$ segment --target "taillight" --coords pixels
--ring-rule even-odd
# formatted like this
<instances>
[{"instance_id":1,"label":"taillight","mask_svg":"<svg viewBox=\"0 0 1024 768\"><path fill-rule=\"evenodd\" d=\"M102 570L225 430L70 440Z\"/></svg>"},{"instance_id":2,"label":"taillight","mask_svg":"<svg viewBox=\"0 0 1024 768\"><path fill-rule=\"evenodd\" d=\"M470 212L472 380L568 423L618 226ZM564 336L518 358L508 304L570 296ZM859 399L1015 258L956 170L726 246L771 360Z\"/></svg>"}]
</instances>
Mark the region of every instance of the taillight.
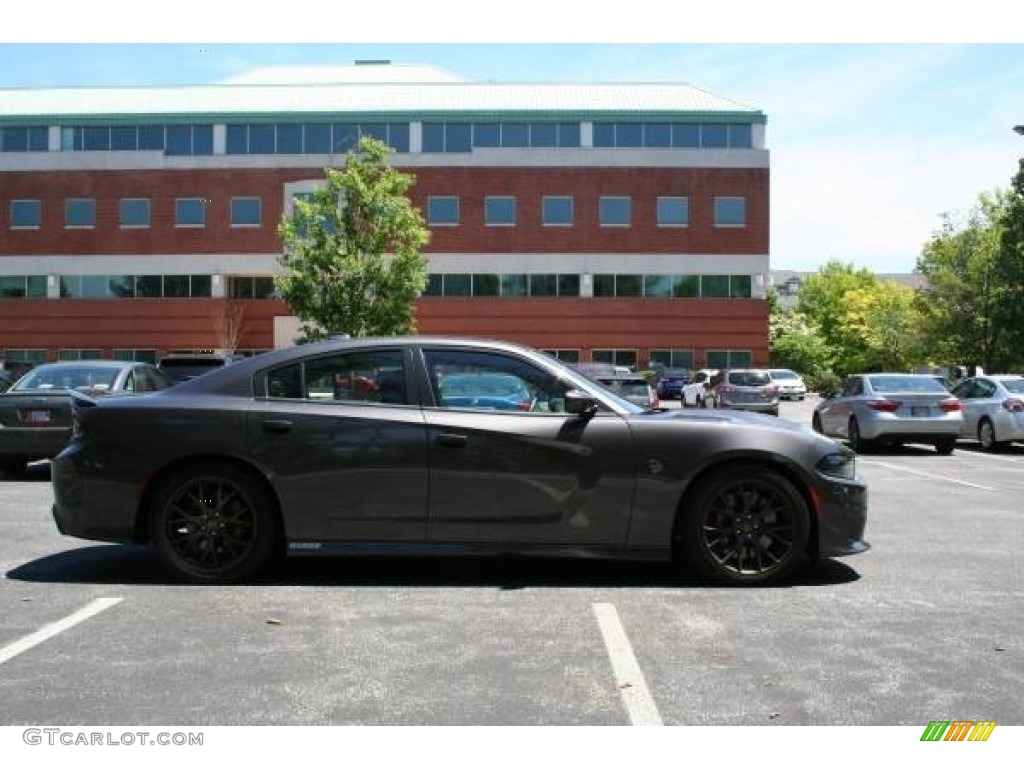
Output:
<instances>
[{"instance_id":1,"label":"taillight","mask_svg":"<svg viewBox=\"0 0 1024 768\"><path fill-rule=\"evenodd\" d=\"M1016 398L1008 398L1001 403L1001 404L1004 409L1013 413L1019 413L1024 412L1024 401Z\"/></svg>"},{"instance_id":2,"label":"taillight","mask_svg":"<svg viewBox=\"0 0 1024 768\"><path fill-rule=\"evenodd\" d=\"M532 405L530 400L525 400L518 403L517 402L516 409L520 411L531 411L531 405Z\"/></svg>"},{"instance_id":3,"label":"taillight","mask_svg":"<svg viewBox=\"0 0 1024 768\"><path fill-rule=\"evenodd\" d=\"M955 398L951 398L939 402L938 407L945 412L953 412L963 410L959 400Z\"/></svg>"},{"instance_id":4,"label":"taillight","mask_svg":"<svg viewBox=\"0 0 1024 768\"><path fill-rule=\"evenodd\" d=\"M865 405L870 409L883 412L895 412L901 407L901 403L898 401L894 401L886 399L874 399L872 400L866 400Z\"/></svg>"}]
</instances>

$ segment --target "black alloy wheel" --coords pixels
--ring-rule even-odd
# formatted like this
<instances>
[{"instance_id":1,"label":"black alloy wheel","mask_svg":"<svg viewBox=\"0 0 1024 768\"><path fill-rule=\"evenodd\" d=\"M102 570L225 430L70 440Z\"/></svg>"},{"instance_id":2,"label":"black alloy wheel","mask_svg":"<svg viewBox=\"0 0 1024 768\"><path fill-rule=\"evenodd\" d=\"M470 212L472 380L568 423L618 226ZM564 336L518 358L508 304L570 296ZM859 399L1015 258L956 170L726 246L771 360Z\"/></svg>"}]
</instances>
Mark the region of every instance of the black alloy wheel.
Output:
<instances>
[{"instance_id":1,"label":"black alloy wheel","mask_svg":"<svg viewBox=\"0 0 1024 768\"><path fill-rule=\"evenodd\" d=\"M149 521L150 537L159 560L177 577L195 583L232 583L250 577L266 565L274 554L277 537L276 517L266 494L247 472L226 463L184 468L165 479L153 499Z\"/></svg>"},{"instance_id":2,"label":"black alloy wheel","mask_svg":"<svg viewBox=\"0 0 1024 768\"><path fill-rule=\"evenodd\" d=\"M685 559L704 576L716 581L736 585L754 585L778 582L793 573L805 561L810 530L810 515L804 498L789 480L773 471L761 467L744 465L732 467L714 475L704 482L690 506L684 512L677 543Z\"/></svg>"}]
</instances>

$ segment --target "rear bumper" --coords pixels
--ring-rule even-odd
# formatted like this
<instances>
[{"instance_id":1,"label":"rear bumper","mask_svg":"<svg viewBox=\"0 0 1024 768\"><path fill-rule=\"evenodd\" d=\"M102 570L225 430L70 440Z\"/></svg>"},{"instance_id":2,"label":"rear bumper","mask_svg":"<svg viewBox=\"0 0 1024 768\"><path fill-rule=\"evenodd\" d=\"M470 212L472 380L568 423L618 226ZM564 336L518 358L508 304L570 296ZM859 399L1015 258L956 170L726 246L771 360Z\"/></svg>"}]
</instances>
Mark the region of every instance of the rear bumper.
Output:
<instances>
[{"instance_id":1,"label":"rear bumper","mask_svg":"<svg viewBox=\"0 0 1024 768\"><path fill-rule=\"evenodd\" d=\"M16 457L28 460L53 458L70 441L71 429L66 427L54 428L47 428L1 427L0 432L0 457Z\"/></svg>"},{"instance_id":2,"label":"rear bumper","mask_svg":"<svg viewBox=\"0 0 1024 768\"><path fill-rule=\"evenodd\" d=\"M866 421L859 424L861 435L864 439L930 443L947 439L957 439L962 431L962 419L923 418L911 420L879 420Z\"/></svg>"},{"instance_id":3,"label":"rear bumper","mask_svg":"<svg viewBox=\"0 0 1024 768\"><path fill-rule=\"evenodd\" d=\"M54 494L54 502L51 510L58 532L64 535L93 540L124 543L139 541L140 537L136 535L136 524L139 501L137 489L129 484L95 478L77 461L77 453L73 446L58 455L51 464L51 478Z\"/></svg>"}]
</instances>

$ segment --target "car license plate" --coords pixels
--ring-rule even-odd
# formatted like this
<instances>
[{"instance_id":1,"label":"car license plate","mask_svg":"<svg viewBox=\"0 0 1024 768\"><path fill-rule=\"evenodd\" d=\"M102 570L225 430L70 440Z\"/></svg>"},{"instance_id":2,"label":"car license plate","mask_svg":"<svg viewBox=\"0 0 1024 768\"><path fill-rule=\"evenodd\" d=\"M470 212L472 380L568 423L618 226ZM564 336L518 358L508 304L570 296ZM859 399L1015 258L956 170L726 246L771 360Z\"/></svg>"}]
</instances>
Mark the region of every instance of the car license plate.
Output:
<instances>
[{"instance_id":1,"label":"car license plate","mask_svg":"<svg viewBox=\"0 0 1024 768\"><path fill-rule=\"evenodd\" d=\"M930 411L929 406L911 406L911 416L919 417L928 416Z\"/></svg>"},{"instance_id":2,"label":"car license plate","mask_svg":"<svg viewBox=\"0 0 1024 768\"><path fill-rule=\"evenodd\" d=\"M51 423L51 412L48 410L30 410L25 412L24 413L24 423L31 425L43 425Z\"/></svg>"}]
</instances>

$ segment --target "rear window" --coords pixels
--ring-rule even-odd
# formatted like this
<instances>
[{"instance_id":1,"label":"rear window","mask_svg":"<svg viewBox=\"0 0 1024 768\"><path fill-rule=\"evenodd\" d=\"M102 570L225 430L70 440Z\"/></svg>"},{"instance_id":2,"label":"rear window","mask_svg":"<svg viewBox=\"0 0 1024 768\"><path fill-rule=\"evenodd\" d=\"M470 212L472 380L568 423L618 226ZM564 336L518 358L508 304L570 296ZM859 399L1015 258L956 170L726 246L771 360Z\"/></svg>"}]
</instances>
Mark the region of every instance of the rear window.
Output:
<instances>
[{"instance_id":1,"label":"rear window","mask_svg":"<svg viewBox=\"0 0 1024 768\"><path fill-rule=\"evenodd\" d=\"M1017 379L1003 380L1001 382L1008 391L1015 394L1024 394L1024 378Z\"/></svg>"},{"instance_id":2,"label":"rear window","mask_svg":"<svg viewBox=\"0 0 1024 768\"><path fill-rule=\"evenodd\" d=\"M740 386L764 386L770 384L772 380L768 373L761 371L734 371L728 373L728 382L733 385Z\"/></svg>"},{"instance_id":3,"label":"rear window","mask_svg":"<svg viewBox=\"0 0 1024 768\"><path fill-rule=\"evenodd\" d=\"M67 390L83 388L110 389L114 386L119 369L107 367L46 368L42 367L31 371L23 377L12 387L12 391L34 391Z\"/></svg>"},{"instance_id":4,"label":"rear window","mask_svg":"<svg viewBox=\"0 0 1024 768\"><path fill-rule=\"evenodd\" d=\"M898 392L947 393L946 389L930 376L916 376L881 375L868 377L872 389L877 392Z\"/></svg>"},{"instance_id":5,"label":"rear window","mask_svg":"<svg viewBox=\"0 0 1024 768\"><path fill-rule=\"evenodd\" d=\"M770 372L773 379L797 379L798 377L793 371L785 370L773 370Z\"/></svg>"}]
</instances>

